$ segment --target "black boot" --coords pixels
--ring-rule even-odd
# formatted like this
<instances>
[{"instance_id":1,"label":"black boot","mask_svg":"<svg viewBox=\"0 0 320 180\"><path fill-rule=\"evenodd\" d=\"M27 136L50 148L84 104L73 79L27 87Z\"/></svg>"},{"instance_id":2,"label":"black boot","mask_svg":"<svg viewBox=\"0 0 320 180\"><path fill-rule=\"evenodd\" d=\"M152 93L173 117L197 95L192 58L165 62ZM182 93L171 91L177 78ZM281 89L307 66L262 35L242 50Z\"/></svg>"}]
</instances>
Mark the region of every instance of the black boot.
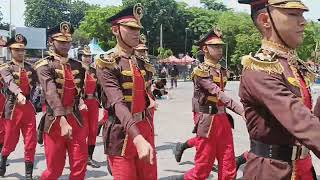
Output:
<instances>
[{"instance_id":1,"label":"black boot","mask_svg":"<svg viewBox=\"0 0 320 180\"><path fill-rule=\"evenodd\" d=\"M25 164L25 179L28 180L33 180L33 174L32 176L33 172L33 162L26 161Z\"/></svg>"},{"instance_id":2,"label":"black boot","mask_svg":"<svg viewBox=\"0 0 320 180\"><path fill-rule=\"evenodd\" d=\"M244 154L239 155L241 156L236 157L236 165L237 169L235 170L239 171L238 170L241 165L246 163L246 158L245 160Z\"/></svg>"},{"instance_id":3,"label":"black boot","mask_svg":"<svg viewBox=\"0 0 320 180\"><path fill-rule=\"evenodd\" d=\"M0 169L0 176L4 177L4 176L6 172L7 157L8 156L1 156Z\"/></svg>"},{"instance_id":4,"label":"black boot","mask_svg":"<svg viewBox=\"0 0 320 180\"><path fill-rule=\"evenodd\" d=\"M103 126L102 124L98 126L97 136L99 136L100 133Z\"/></svg>"},{"instance_id":5,"label":"black boot","mask_svg":"<svg viewBox=\"0 0 320 180\"><path fill-rule=\"evenodd\" d=\"M37 133L37 140L38 144L42 145L43 143L43 132L38 130Z\"/></svg>"},{"instance_id":6,"label":"black boot","mask_svg":"<svg viewBox=\"0 0 320 180\"><path fill-rule=\"evenodd\" d=\"M214 172L218 172L218 165L214 164L212 170Z\"/></svg>"},{"instance_id":7,"label":"black boot","mask_svg":"<svg viewBox=\"0 0 320 180\"><path fill-rule=\"evenodd\" d=\"M95 145L89 145L88 148L88 156L89 154L88 158L87 165L89 165L94 168L100 168L100 165L94 160L92 158L95 147Z\"/></svg>"},{"instance_id":8,"label":"black boot","mask_svg":"<svg viewBox=\"0 0 320 180\"><path fill-rule=\"evenodd\" d=\"M1 157L2 147L3 149L3 144L0 144L0 155ZM7 161L6 166L9 166L9 163Z\"/></svg>"},{"instance_id":9,"label":"black boot","mask_svg":"<svg viewBox=\"0 0 320 180\"><path fill-rule=\"evenodd\" d=\"M111 167L109 163L108 158L106 162L107 162L107 169L110 175L112 176L112 172Z\"/></svg>"},{"instance_id":10,"label":"black boot","mask_svg":"<svg viewBox=\"0 0 320 180\"><path fill-rule=\"evenodd\" d=\"M187 142L183 143L177 143L175 149L175 153L174 151L176 161L179 162L180 162L184 151L185 150L189 148L190 148L187 143Z\"/></svg>"}]
</instances>

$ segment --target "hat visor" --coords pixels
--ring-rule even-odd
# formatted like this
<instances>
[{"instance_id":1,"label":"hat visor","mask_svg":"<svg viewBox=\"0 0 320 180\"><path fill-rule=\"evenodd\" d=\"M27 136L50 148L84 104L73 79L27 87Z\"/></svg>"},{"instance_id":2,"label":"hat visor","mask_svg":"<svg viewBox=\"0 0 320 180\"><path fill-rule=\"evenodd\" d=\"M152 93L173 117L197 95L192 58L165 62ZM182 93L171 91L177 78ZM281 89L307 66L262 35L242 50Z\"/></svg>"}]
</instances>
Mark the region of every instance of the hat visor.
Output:
<instances>
[{"instance_id":1,"label":"hat visor","mask_svg":"<svg viewBox=\"0 0 320 180\"><path fill-rule=\"evenodd\" d=\"M93 56L91 55L93 54L89 53L84 52L83 55L88 56Z\"/></svg>"},{"instance_id":2,"label":"hat visor","mask_svg":"<svg viewBox=\"0 0 320 180\"><path fill-rule=\"evenodd\" d=\"M138 50L148 50L148 48L144 47L138 47L134 49Z\"/></svg>"},{"instance_id":3,"label":"hat visor","mask_svg":"<svg viewBox=\"0 0 320 180\"><path fill-rule=\"evenodd\" d=\"M216 41L211 41L204 43L207 45L225 45L225 43L221 40L214 40Z\"/></svg>"},{"instance_id":4,"label":"hat visor","mask_svg":"<svg viewBox=\"0 0 320 180\"><path fill-rule=\"evenodd\" d=\"M10 44L9 48L16 49L25 49L25 45L24 44L16 43L11 45Z\"/></svg>"},{"instance_id":5,"label":"hat visor","mask_svg":"<svg viewBox=\"0 0 320 180\"><path fill-rule=\"evenodd\" d=\"M309 8L301 2L288 2L288 3L276 5L270 5L277 8L288 9L300 9L305 11L309 11Z\"/></svg>"},{"instance_id":6,"label":"hat visor","mask_svg":"<svg viewBox=\"0 0 320 180\"><path fill-rule=\"evenodd\" d=\"M118 23L121 25L134 28L138 29L142 29L144 27L140 25L136 22L132 21L128 22L124 22Z\"/></svg>"},{"instance_id":7,"label":"hat visor","mask_svg":"<svg viewBox=\"0 0 320 180\"><path fill-rule=\"evenodd\" d=\"M70 37L63 36L60 36L52 38L57 41L66 42L71 42L72 40L72 38Z\"/></svg>"}]
</instances>

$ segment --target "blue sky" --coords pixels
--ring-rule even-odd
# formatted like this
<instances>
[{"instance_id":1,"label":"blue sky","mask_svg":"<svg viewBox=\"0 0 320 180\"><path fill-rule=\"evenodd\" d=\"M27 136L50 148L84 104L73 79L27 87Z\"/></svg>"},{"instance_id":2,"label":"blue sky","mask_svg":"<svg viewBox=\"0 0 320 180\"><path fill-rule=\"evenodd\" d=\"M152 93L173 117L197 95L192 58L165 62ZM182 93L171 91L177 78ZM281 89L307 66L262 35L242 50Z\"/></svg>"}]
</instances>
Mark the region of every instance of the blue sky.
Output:
<instances>
[{"instance_id":1,"label":"blue sky","mask_svg":"<svg viewBox=\"0 0 320 180\"><path fill-rule=\"evenodd\" d=\"M11 0L12 6L12 24L16 26L24 26L24 20L23 16L25 8L24 1L25 0ZM320 10L319 12L320 5L320 1L318 0L303 0L304 3L310 8L310 12L305 13L307 19L311 20L315 20L319 18L320 18ZM245 5L239 5L236 0L222 0L229 8L233 8L237 11L244 11L249 12L249 7ZM10 4L10 0L0 0L0 6L2 13L3 11L4 19L5 21L9 22L10 12L9 14ZM84 0L87 2L92 4L109 5L119 5L121 4L121 0ZM200 0L176 0L179 1L183 1L187 3L191 6L200 6Z\"/></svg>"}]
</instances>

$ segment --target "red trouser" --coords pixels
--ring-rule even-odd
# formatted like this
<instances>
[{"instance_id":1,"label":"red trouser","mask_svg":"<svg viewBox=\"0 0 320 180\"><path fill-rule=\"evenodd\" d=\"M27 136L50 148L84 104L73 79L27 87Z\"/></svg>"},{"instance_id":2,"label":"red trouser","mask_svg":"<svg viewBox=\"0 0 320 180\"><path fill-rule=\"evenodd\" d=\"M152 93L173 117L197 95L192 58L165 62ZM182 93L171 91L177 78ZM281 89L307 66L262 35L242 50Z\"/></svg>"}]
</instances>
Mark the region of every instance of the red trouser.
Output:
<instances>
[{"instance_id":1,"label":"red trouser","mask_svg":"<svg viewBox=\"0 0 320 180\"><path fill-rule=\"evenodd\" d=\"M109 163L111 167L113 176L115 180L157 180L157 170L156 153L154 153L153 166L147 161L139 159L136 149L130 136L128 139L124 157L118 156L108 156ZM154 137L154 131L150 128L150 124L146 121L142 121L137 124L142 136L148 141L155 150Z\"/></svg>"},{"instance_id":2,"label":"red trouser","mask_svg":"<svg viewBox=\"0 0 320 180\"><path fill-rule=\"evenodd\" d=\"M69 124L72 128L72 140L67 139L61 136L60 126L59 123L60 119L59 118L54 122L52 126L49 134L45 133L44 136L44 140L47 169L43 172L41 176L41 180L57 180L61 175L65 166L66 152L68 152L69 158L70 169L71 173L70 174L69 179L83 180L85 176L86 172L88 153L88 149L86 141L87 133L87 127L81 128L76 121L75 117L71 114L67 115L67 120ZM86 122L86 120L83 121Z\"/></svg>"},{"instance_id":3,"label":"red trouser","mask_svg":"<svg viewBox=\"0 0 320 180\"><path fill-rule=\"evenodd\" d=\"M297 160L295 163L295 180L313 180L312 168L312 162L310 154L307 158L301 160Z\"/></svg>"},{"instance_id":4,"label":"red trouser","mask_svg":"<svg viewBox=\"0 0 320 180\"><path fill-rule=\"evenodd\" d=\"M210 174L213 165L216 157L218 161L219 170L218 175L218 179L223 180L231 180L235 179L236 175L236 167L233 142L231 126L229 122L228 118L226 114L218 114L213 117L213 122L210 133L208 138L199 137L195 139L197 141L196 144L195 167L187 172L184 176L184 179L189 180L203 180L207 179Z\"/></svg>"},{"instance_id":5,"label":"red trouser","mask_svg":"<svg viewBox=\"0 0 320 180\"><path fill-rule=\"evenodd\" d=\"M5 134L4 145L1 153L4 156L9 156L11 152L13 152L19 140L20 134L20 129L24 139L24 151L25 161L34 162L34 158L36 147L37 142L36 123L35 111L33 106L30 101L27 101L25 105L16 104L13 110L12 119L10 120L5 120Z\"/></svg>"},{"instance_id":6,"label":"red trouser","mask_svg":"<svg viewBox=\"0 0 320 180\"><path fill-rule=\"evenodd\" d=\"M85 99L84 101L88 109L87 115L88 125L88 141L87 139L88 145L94 145L96 144L96 140L98 128L99 109L99 104L97 100L95 99Z\"/></svg>"},{"instance_id":7,"label":"red trouser","mask_svg":"<svg viewBox=\"0 0 320 180\"><path fill-rule=\"evenodd\" d=\"M0 119L0 144L4 144L5 134L5 120L1 118Z\"/></svg>"},{"instance_id":8,"label":"red trouser","mask_svg":"<svg viewBox=\"0 0 320 180\"><path fill-rule=\"evenodd\" d=\"M98 123L99 125L103 125L107 122L109 117L107 109L106 111L105 109L103 115L102 119L100 119Z\"/></svg>"},{"instance_id":9,"label":"red trouser","mask_svg":"<svg viewBox=\"0 0 320 180\"><path fill-rule=\"evenodd\" d=\"M194 138L189 138L191 139L187 140L187 143L189 147L193 147L197 145L196 144L198 140L196 139L199 137L192 137ZM197 121L198 117L197 119L198 113L194 112L193 111L193 117L194 123L196 126L197 123Z\"/></svg>"},{"instance_id":10,"label":"red trouser","mask_svg":"<svg viewBox=\"0 0 320 180\"><path fill-rule=\"evenodd\" d=\"M4 143L5 133L5 123L4 119L0 118L0 144L3 144ZM0 117L2 117L4 108L5 100L6 100L4 95L1 92L0 94Z\"/></svg>"}]
</instances>

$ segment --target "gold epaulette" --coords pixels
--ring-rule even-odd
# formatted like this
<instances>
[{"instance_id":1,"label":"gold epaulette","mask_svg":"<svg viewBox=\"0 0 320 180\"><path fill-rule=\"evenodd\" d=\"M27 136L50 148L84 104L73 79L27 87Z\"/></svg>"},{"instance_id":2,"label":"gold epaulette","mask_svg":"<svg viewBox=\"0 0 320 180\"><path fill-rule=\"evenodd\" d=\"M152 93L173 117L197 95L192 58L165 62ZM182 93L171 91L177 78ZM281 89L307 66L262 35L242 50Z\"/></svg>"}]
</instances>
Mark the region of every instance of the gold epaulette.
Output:
<instances>
[{"instance_id":1,"label":"gold epaulette","mask_svg":"<svg viewBox=\"0 0 320 180\"><path fill-rule=\"evenodd\" d=\"M116 68L117 64L116 59L117 61L118 56L113 53L109 53L111 54L103 54L99 55L97 59L96 60L96 67L102 69L106 68L111 69L112 69Z\"/></svg>"},{"instance_id":2,"label":"gold epaulette","mask_svg":"<svg viewBox=\"0 0 320 180\"><path fill-rule=\"evenodd\" d=\"M316 77L316 72L315 72L306 64L307 63L299 59L297 61L305 68L307 72L304 75L304 79L306 82L307 87L309 87L315 83Z\"/></svg>"},{"instance_id":3,"label":"gold epaulette","mask_svg":"<svg viewBox=\"0 0 320 180\"><path fill-rule=\"evenodd\" d=\"M144 66L147 71L152 73L153 74L157 73L156 72L156 70L154 66L153 65L153 64L145 62Z\"/></svg>"},{"instance_id":4,"label":"gold epaulette","mask_svg":"<svg viewBox=\"0 0 320 180\"><path fill-rule=\"evenodd\" d=\"M196 77L194 76L203 77L209 77L210 75L210 67L202 63L200 64L196 67L194 69L192 73L192 78Z\"/></svg>"},{"instance_id":5,"label":"gold epaulette","mask_svg":"<svg viewBox=\"0 0 320 180\"><path fill-rule=\"evenodd\" d=\"M34 63L33 67L36 71L39 67L44 66L49 64L49 63L47 58L43 58L45 59L41 59Z\"/></svg>"},{"instance_id":6,"label":"gold epaulette","mask_svg":"<svg viewBox=\"0 0 320 180\"><path fill-rule=\"evenodd\" d=\"M254 57L250 54L251 55L243 56L241 64L243 65L243 69L245 70L249 70L260 71L266 72L270 74L274 73L278 74L282 74L284 70L283 66L281 64L278 60L270 61L263 61L258 59Z\"/></svg>"},{"instance_id":7,"label":"gold epaulette","mask_svg":"<svg viewBox=\"0 0 320 180\"><path fill-rule=\"evenodd\" d=\"M10 66L6 63L2 64L0 66L0 71Z\"/></svg>"}]
</instances>

